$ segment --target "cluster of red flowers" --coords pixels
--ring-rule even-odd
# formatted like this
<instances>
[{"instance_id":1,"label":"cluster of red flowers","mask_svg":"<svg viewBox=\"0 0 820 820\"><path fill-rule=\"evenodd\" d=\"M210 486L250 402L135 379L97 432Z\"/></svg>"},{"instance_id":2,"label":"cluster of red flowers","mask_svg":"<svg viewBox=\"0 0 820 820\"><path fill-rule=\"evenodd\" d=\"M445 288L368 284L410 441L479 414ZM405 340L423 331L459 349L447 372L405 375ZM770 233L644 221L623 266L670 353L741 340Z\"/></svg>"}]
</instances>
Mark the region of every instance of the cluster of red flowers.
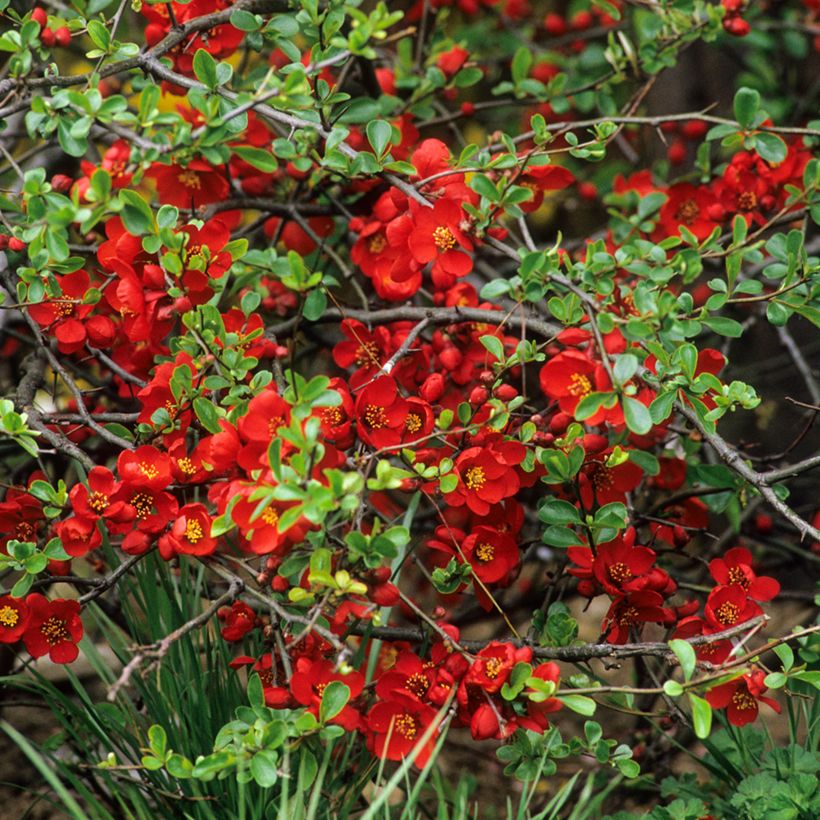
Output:
<instances>
[{"instance_id":1,"label":"cluster of red flowers","mask_svg":"<svg viewBox=\"0 0 820 820\"><path fill-rule=\"evenodd\" d=\"M750 225L763 226L783 208L789 196L788 186L801 185L803 172L812 155L797 139L787 145L788 150L786 158L778 164L771 164L753 152L743 151L735 153L721 174L708 184L698 185L687 182L676 183L668 187L655 185L650 171L639 171L627 178L617 177L613 186L613 194L634 192L642 197L658 191L665 193L667 198L660 211L657 226L651 238L656 241L678 234L682 225L699 240L704 240L717 228L722 228L739 215Z\"/></svg>"},{"instance_id":2,"label":"cluster of red flowers","mask_svg":"<svg viewBox=\"0 0 820 820\"><path fill-rule=\"evenodd\" d=\"M432 645L427 660L420 657L403 641L382 648L375 664L374 686L365 689L365 676L356 670L340 670L332 662L333 646L313 633L289 643L288 653L294 668L288 679L278 650L256 658L241 655L231 664L236 668L247 667L261 677L266 704L275 708L305 708L318 717L324 689L334 680L345 684L350 690L350 700L330 722L364 734L368 748L377 756L398 761L415 750L417 766L425 766L433 749L443 707L455 702L455 726L468 727L475 740L506 738L520 727L541 733L548 727L548 716L561 708L561 702L551 695L559 688L559 667L550 661L532 666L533 654L531 648L517 648L510 643L492 642L473 656L458 650L459 630L451 625L440 626L441 637ZM229 640L253 627L253 612L241 604L236 604L223 615L230 626L223 629L223 635ZM502 696L502 689L520 663L527 682L515 698ZM241 632L227 633L241 619Z\"/></svg>"}]
</instances>

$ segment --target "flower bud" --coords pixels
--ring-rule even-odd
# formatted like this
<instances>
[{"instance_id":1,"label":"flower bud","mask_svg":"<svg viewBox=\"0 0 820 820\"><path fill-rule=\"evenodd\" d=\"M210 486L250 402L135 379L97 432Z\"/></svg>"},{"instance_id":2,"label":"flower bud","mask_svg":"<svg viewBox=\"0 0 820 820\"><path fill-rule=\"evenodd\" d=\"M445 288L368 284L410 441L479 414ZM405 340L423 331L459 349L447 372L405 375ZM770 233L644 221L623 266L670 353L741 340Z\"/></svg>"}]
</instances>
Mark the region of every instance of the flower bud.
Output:
<instances>
[{"instance_id":1,"label":"flower bud","mask_svg":"<svg viewBox=\"0 0 820 820\"><path fill-rule=\"evenodd\" d=\"M489 393L485 387L475 387L471 392L469 396L469 403L475 407L483 405L489 397Z\"/></svg>"},{"instance_id":2,"label":"flower bud","mask_svg":"<svg viewBox=\"0 0 820 820\"><path fill-rule=\"evenodd\" d=\"M510 401L518 396L518 390L512 385L506 384L502 384L494 390L494 396L500 400L505 402Z\"/></svg>"},{"instance_id":3,"label":"flower bud","mask_svg":"<svg viewBox=\"0 0 820 820\"><path fill-rule=\"evenodd\" d=\"M439 373L431 373L425 380L419 388L419 396L429 403L435 403L440 399L444 392L446 385L445 380L443 375Z\"/></svg>"},{"instance_id":4,"label":"flower bud","mask_svg":"<svg viewBox=\"0 0 820 820\"><path fill-rule=\"evenodd\" d=\"M71 33L68 27L62 26L57 29L54 34L56 44L60 47L67 47L71 41Z\"/></svg>"}]
</instances>

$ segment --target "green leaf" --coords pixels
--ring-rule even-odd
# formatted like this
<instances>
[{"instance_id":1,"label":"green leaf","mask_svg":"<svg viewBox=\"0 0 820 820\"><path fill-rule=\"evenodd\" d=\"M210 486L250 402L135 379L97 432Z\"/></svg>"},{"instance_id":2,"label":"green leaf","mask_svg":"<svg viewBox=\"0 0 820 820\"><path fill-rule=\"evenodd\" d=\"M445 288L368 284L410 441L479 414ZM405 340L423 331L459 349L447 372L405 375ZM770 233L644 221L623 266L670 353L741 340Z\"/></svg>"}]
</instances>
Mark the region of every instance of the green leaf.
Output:
<instances>
[{"instance_id":1,"label":"green leaf","mask_svg":"<svg viewBox=\"0 0 820 820\"><path fill-rule=\"evenodd\" d=\"M588 717L592 716L596 712L597 704L593 699L582 695L566 694L561 694L556 697L568 708L575 712Z\"/></svg>"},{"instance_id":2,"label":"green leaf","mask_svg":"<svg viewBox=\"0 0 820 820\"><path fill-rule=\"evenodd\" d=\"M327 306L327 298L323 289L314 289L308 293L304 303L303 312L304 317L310 321L316 321L322 316Z\"/></svg>"},{"instance_id":3,"label":"green leaf","mask_svg":"<svg viewBox=\"0 0 820 820\"><path fill-rule=\"evenodd\" d=\"M278 778L277 756L275 752L267 750L261 750L255 754L251 760L250 767L251 774L258 785L264 788L269 788L275 784Z\"/></svg>"},{"instance_id":4,"label":"green leaf","mask_svg":"<svg viewBox=\"0 0 820 820\"><path fill-rule=\"evenodd\" d=\"M486 350L499 361L503 361L505 357L503 343L497 336L488 334L480 337L479 340Z\"/></svg>"},{"instance_id":5,"label":"green leaf","mask_svg":"<svg viewBox=\"0 0 820 820\"><path fill-rule=\"evenodd\" d=\"M348 686L338 681L331 681L326 686L323 692L319 710L319 719L323 723L333 719L343 710L350 698L350 690Z\"/></svg>"},{"instance_id":6,"label":"green leaf","mask_svg":"<svg viewBox=\"0 0 820 820\"><path fill-rule=\"evenodd\" d=\"M742 334L743 330L742 324L730 318L712 316L714 317L706 317L702 319L703 323L712 330L720 335L738 339Z\"/></svg>"},{"instance_id":7,"label":"green leaf","mask_svg":"<svg viewBox=\"0 0 820 820\"><path fill-rule=\"evenodd\" d=\"M392 138L392 126L384 120L377 119L368 123L366 127L366 134L369 142L377 157L381 157L384 153Z\"/></svg>"},{"instance_id":8,"label":"green leaf","mask_svg":"<svg viewBox=\"0 0 820 820\"><path fill-rule=\"evenodd\" d=\"M217 77L216 62L212 55L205 50L200 48L195 54L193 60L193 70L198 80L211 89L215 88L218 83Z\"/></svg>"},{"instance_id":9,"label":"green leaf","mask_svg":"<svg viewBox=\"0 0 820 820\"><path fill-rule=\"evenodd\" d=\"M124 204L120 214L127 231L134 236L139 236L155 232L155 222L153 212L148 204L138 193L126 189L119 192L119 199Z\"/></svg>"},{"instance_id":10,"label":"green leaf","mask_svg":"<svg viewBox=\"0 0 820 820\"><path fill-rule=\"evenodd\" d=\"M258 30L261 24L257 16L243 9L236 9L231 15L230 20L230 24L241 31L250 32Z\"/></svg>"},{"instance_id":11,"label":"green leaf","mask_svg":"<svg viewBox=\"0 0 820 820\"><path fill-rule=\"evenodd\" d=\"M630 431L642 435L648 433L654 424L648 407L638 400L630 396L623 396L623 407L626 424Z\"/></svg>"},{"instance_id":12,"label":"green leaf","mask_svg":"<svg viewBox=\"0 0 820 820\"><path fill-rule=\"evenodd\" d=\"M677 681L671 679L664 682L663 689L666 694L671 697L679 697L684 691L682 685Z\"/></svg>"},{"instance_id":13,"label":"green leaf","mask_svg":"<svg viewBox=\"0 0 820 820\"><path fill-rule=\"evenodd\" d=\"M231 148L235 154L248 163L259 170L269 174L273 173L278 169L279 165L278 161L274 155L269 151L258 148L247 146L236 146Z\"/></svg>"},{"instance_id":14,"label":"green leaf","mask_svg":"<svg viewBox=\"0 0 820 820\"><path fill-rule=\"evenodd\" d=\"M747 129L751 126L759 109L761 99L758 91L742 86L735 95L733 105L735 118L742 128Z\"/></svg>"},{"instance_id":15,"label":"green leaf","mask_svg":"<svg viewBox=\"0 0 820 820\"><path fill-rule=\"evenodd\" d=\"M705 699L690 693L689 698L692 710L692 716L696 736L700 739L704 739L708 737L711 731L712 717L712 709L709 703Z\"/></svg>"},{"instance_id":16,"label":"green leaf","mask_svg":"<svg viewBox=\"0 0 820 820\"><path fill-rule=\"evenodd\" d=\"M579 511L574 505L566 501L559 499L549 498L540 507L538 513L539 519L544 523L560 525L575 524L580 524L581 520Z\"/></svg>"},{"instance_id":17,"label":"green leaf","mask_svg":"<svg viewBox=\"0 0 820 820\"><path fill-rule=\"evenodd\" d=\"M690 680L694 670L696 662L696 654L694 648L689 642L679 639L674 639L669 642L670 648L676 656L681 666L686 681Z\"/></svg>"},{"instance_id":18,"label":"green leaf","mask_svg":"<svg viewBox=\"0 0 820 820\"><path fill-rule=\"evenodd\" d=\"M788 149L784 140L776 134L767 132L761 132L755 135L755 152L762 158L768 162L775 165L784 161L788 153Z\"/></svg>"},{"instance_id":19,"label":"green leaf","mask_svg":"<svg viewBox=\"0 0 820 820\"><path fill-rule=\"evenodd\" d=\"M773 650L781 661L784 671L787 672L791 669L794 663L794 651L786 644L780 644Z\"/></svg>"},{"instance_id":20,"label":"green leaf","mask_svg":"<svg viewBox=\"0 0 820 820\"><path fill-rule=\"evenodd\" d=\"M670 416L673 409L677 391L672 390L667 392L659 394L650 404L649 411L653 423L658 424Z\"/></svg>"},{"instance_id":21,"label":"green leaf","mask_svg":"<svg viewBox=\"0 0 820 820\"><path fill-rule=\"evenodd\" d=\"M221 432L219 421L220 415L213 403L209 400L202 397L197 397L193 399L193 409L198 419L207 431L215 434Z\"/></svg>"}]
</instances>

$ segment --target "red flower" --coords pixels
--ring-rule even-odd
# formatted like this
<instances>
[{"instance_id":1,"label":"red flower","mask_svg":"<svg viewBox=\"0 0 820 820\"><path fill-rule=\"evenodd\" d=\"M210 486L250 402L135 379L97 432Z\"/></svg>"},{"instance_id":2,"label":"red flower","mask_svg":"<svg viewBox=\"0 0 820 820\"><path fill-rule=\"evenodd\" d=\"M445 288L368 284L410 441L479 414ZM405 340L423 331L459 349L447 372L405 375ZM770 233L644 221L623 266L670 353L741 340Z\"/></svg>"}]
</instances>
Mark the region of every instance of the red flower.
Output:
<instances>
[{"instance_id":1,"label":"red flower","mask_svg":"<svg viewBox=\"0 0 820 820\"><path fill-rule=\"evenodd\" d=\"M715 202L715 197L708 189L685 183L671 186L667 191L668 199L660 210L658 226L664 236L678 234L680 225L684 226L700 240L706 239L718 223L709 217L709 209Z\"/></svg>"},{"instance_id":2,"label":"red flower","mask_svg":"<svg viewBox=\"0 0 820 820\"><path fill-rule=\"evenodd\" d=\"M15 643L22 637L28 626L30 615L29 608L25 600L13 597L9 595L0 596L0 643Z\"/></svg>"},{"instance_id":3,"label":"red flower","mask_svg":"<svg viewBox=\"0 0 820 820\"><path fill-rule=\"evenodd\" d=\"M628 460L613 466L607 466L606 462L611 452L607 450L586 461L580 475L581 499L586 508L590 508L594 502L600 505L616 502L624 502L627 494L639 485L643 477L643 471L636 463Z\"/></svg>"},{"instance_id":4,"label":"red flower","mask_svg":"<svg viewBox=\"0 0 820 820\"><path fill-rule=\"evenodd\" d=\"M447 502L452 506L460 506L465 503L477 515L486 515L492 506L504 499L515 495L520 488L520 481L514 467L523 461L526 450L519 442L506 442L489 448L481 447L472 447L463 451L455 461L455 471L459 479L455 491L447 495Z\"/></svg>"},{"instance_id":5,"label":"red flower","mask_svg":"<svg viewBox=\"0 0 820 820\"><path fill-rule=\"evenodd\" d=\"M117 468L119 475L123 482L131 487L141 488L155 492L163 490L171 483L171 476L170 457L165 453L150 445L142 445L134 451L123 450L117 460Z\"/></svg>"},{"instance_id":6,"label":"red flower","mask_svg":"<svg viewBox=\"0 0 820 820\"><path fill-rule=\"evenodd\" d=\"M408 403L399 395L396 383L391 376L380 376L365 387L358 395L355 406L358 434L360 439L375 449L392 448L400 445L405 429L408 412Z\"/></svg>"},{"instance_id":7,"label":"red flower","mask_svg":"<svg viewBox=\"0 0 820 820\"><path fill-rule=\"evenodd\" d=\"M102 517L108 526L121 533L135 517L137 513L132 506L125 501L122 482L117 482L109 469L97 465L88 474L88 487L83 484L76 484L69 493L69 500L77 516L95 521Z\"/></svg>"},{"instance_id":8,"label":"red flower","mask_svg":"<svg viewBox=\"0 0 820 820\"><path fill-rule=\"evenodd\" d=\"M293 675L290 682L291 689L294 699L300 704L308 707L308 711L318 717L322 697L327 684L333 681L339 681L350 688L350 702L359 696L364 688L364 676L355 671L345 674L334 672L334 663L323 659L314 660L302 656L296 662ZM359 712L348 703L330 722L342 726L349 731L353 731L359 727L361 720Z\"/></svg>"},{"instance_id":9,"label":"red flower","mask_svg":"<svg viewBox=\"0 0 820 820\"><path fill-rule=\"evenodd\" d=\"M549 727L548 715L554 713L562 708L561 701L553 697L546 697L540 690L529 687L525 692L528 696L526 716L519 716L518 721L523 728L542 733ZM547 662L539 665L533 671L531 677L553 683L557 690L560 677L560 670L557 664L553 662Z\"/></svg>"},{"instance_id":10,"label":"red flower","mask_svg":"<svg viewBox=\"0 0 820 820\"><path fill-rule=\"evenodd\" d=\"M516 540L509 535L487 526L478 526L462 541L461 548L475 575L484 583L493 584L504 581L513 569L519 565L520 553Z\"/></svg>"},{"instance_id":11,"label":"red flower","mask_svg":"<svg viewBox=\"0 0 820 820\"><path fill-rule=\"evenodd\" d=\"M203 159L193 159L185 167L175 164L164 165L154 164L145 175L155 179L159 201L163 204L170 204L182 209L195 209L211 203L226 199L231 191L223 170L215 168Z\"/></svg>"},{"instance_id":12,"label":"red flower","mask_svg":"<svg viewBox=\"0 0 820 820\"><path fill-rule=\"evenodd\" d=\"M79 651L76 645L82 637L84 631L80 616L80 605L76 600L56 599L50 602L40 593L32 593L26 597L26 603L30 611L30 618L23 639L27 650L35 659L47 654L52 662L64 664L72 662L77 658Z\"/></svg>"},{"instance_id":13,"label":"red flower","mask_svg":"<svg viewBox=\"0 0 820 820\"><path fill-rule=\"evenodd\" d=\"M434 675L434 670L411 651L401 652L392 668L381 676L376 686L376 694L383 700L390 700L395 692L414 697L421 701L426 700Z\"/></svg>"},{"instance_id":14,"label":"red flower","mask_svg":"<svg viewBox=\"0 0 820 820\"><path fill-rule=\"evenodd\" d=\"M381 366L389 359L390 345L390 334L387 328L378 325L372 332L362 323L356 320L346 319L341 322L340 328L347 339L333 346L333 359L340 368L346 369L353 366L357 368L350 380L351 387L355 389L367 383L381 372Z\"/></svg>"},{"instance_id":15,"label":"red flower","mask_svg":"<svg viewBox=\"0 0 820 820\"><path fill-rule=\"evenodd\" d=\"M84 304L83 300L90 287L90 276L85 270L80 270L62 276L59 281L61 297L36 304L29 307L29 312L42 329L47 329L57 340L59 351L65 353L73 353L83 348L87 341L97 347L109 347L115 339L115 329L112 320L105 316L89 316L95 306L91 304Z\"/></svg>"},{"instance_id":16,"label":"red flower","mask_svg":"<svg viewBox=\"0 0 820 820\"><path fill-rule=\"evenodd\" d=\"M516 649L512 644L493 641L483 648L478 654L468 670L463 682L464 687L477 687L489 694L494 694L500 691L516 663L529 661L532 657L532 650L527 647ZM460 689L459 694L459 701L464 702L464 694Z\"/></svg>"},{"instance_id":17,"label":"red flower","mask_svg":"<svg viewBox=\"0 0 820 820\"><path fill-rule=\"evenodd\" d=\"M58 523L55 527L55 533L59 538L64 549L71 557L81 557L102 544L102 537L95 520L76 516L72 516Z\"/></svg>"},{"instance_id":18,"label":"red flower","mask_svg":"<svg viewBox=\"0 0 820 820\"><path fill-rule=\"evenodd\" d=\"M718 587L711 592L705 605L704 612L708 626L708 631L717 632L727 629L762 614L762 608L747 597L744 587L738 585Z\"/></svg>"},{"instance_id":19,"label":"red flower","mask_svg":"<svg viewBox=\"0 0 820 820\"><path fill-rule=\"evenodd\" d=\"M92 177L95 171L99 168L106 171L111 177L112 186L115 190L129 186L132 179L132 174L126 171L130 159L131 147L125 140L120 139L112 143L110 147L106 149L99 166L85 160L80 163L83 174L88 178ZM88 188L88 180L84 187Z\"/></svg>"},{"instance_id":20,"label":"red flower","mask_svg":"<svg viewBox=\"0 0 820 820\"><path fill-rule=\"evenodd\" d=\"M659 593L649 590L638 590L614 601L604 619L601 630L606 633L607 642L613 644L624 644L630 639L630 631L634 628L638 629L644 622L667 623L675 622L674 615L671 610L663 606L663 598Z\"/></svg>"},{"instance_id":21,"label":"red flower","mask_svg":"<svg viewBox=\"0 0 820 820\"><path fill-rule=\"evenodd\" d=\"M731 640L725 639L717 641L697 644L695 648L697 659L717 665L723 663L728 657L732 649ZM672 637L678 639L686 639L707 634L707 624L702 618L693 615L680 620Z\"/></svg>"},{"instance_id":22,"label":"red flower","mask_svg":"<svg viewBox=\"0 0 820 820\"><path fill-rule=\"evenodd\" d=\"M433 261L433 273L441 272L456 277L466 276L472 270L473 264L472 258L462 250L472 251L472 243L462 230L461 225L466 216L457 202L447 197L437 201L431 209L411 202L412 228L407 238L407 244L414 259L423 265Z\"/></svg>"},{"instance_id":23,"label":"red flower","mask_svg":"<svg viewBox=\"0 0 820 820\"><path fill-rule=\"evenodd\" d=\"M218 611L218 618L225 623L221 630L222 637L228 642L236 642L241 640L254 629L257 623L256 613L246 604L240 601L234 601L230 607L223 607Z\"/></svg>"},{"instance_id":24,"label":"red flower","mask_svg":"<svg viewBox=\"0 0 820 820\"><path fill-rule=\"evenodd\" d=\"M717 583L723 586L729 586L736 585L742 588L748 597L756 601L762 602L769 601L776 597L780 590L780 584L774 579L766 576L758 577L752 568L752 555L746 548L736 547L727 551L723 558L713 559L709 565L710 573Z\"/></svg>"},{"instance_id":25,"label":"red flower","mask_svg":"<svg viewBox=\"0 0 820 820\"><path fill-rule=\"evenodd\" d=\"M727 683L715 687L707 692L705 698L714 709L726 709L728 722L733 725L740 727L752 722L757 718L759 710L758 703L761 702L766 704L779 714L781 710L780 705L774 700L763 695L767 688L764 683L765 673L761 670L755 668L752 672Z\"/></svg>"},{"instance_id":26,"label":"red flower","mask_svg":"<svg viewBox=\"0 0 820 820\"><path fill-rule=\"evenodd\" d=\"M569 547L567 556L579 567L568 569L569 573L583 579L594 579L606 593L613 597L620 597L627 593L636 591L646 586L646 576L652 568L656 557L655 551L643 546L634 546L634 530L631 530L631 538L626 535L598 546L595 554L587 547Z\"/></svg>"},{"instance_id":27,"label":"red flower","mask_svg":"<svg viewBox=\"0 0 820 820\"><path fill-rule=\"evenodd\" d=\"M428 727L436 721L437 713L433 707L420 701L414 697L395 692L390 700L377 703L367 715L367 726L370 732L367 738L367 746L376 757L396 761L400 760L410 755L421 739ZM430 739L419 748L415 761L417 768L423 768L431 756L435 743L435 733L431 733Z\"/></svg>"},{"instance_id":28,"label":"red flower","mask_svg":"<svg viewBox=\"0 0 820 820\"><path fill-rule=\"evenodd\" d=\"M555 356L541 368L539 375L541 388L547 396L557 401L562 412L573 415L580 401L591 393L610 390L611 385L602 365L593 361L586 355L578 350L570 349L562 352ZM601 424L607 411L601 407L592 417L585 420L588 425Z\"/></svg>"},{"instance_id":29,"label":"red flower","mask_svg":"<svg viewBox=\"0 0 820 820\"><path fill-rule=\"evenodd\" d=\"M217 539L211 536L211 519L204 505L199 503L194 503L183 506L179 511L178 516L172 525L171 530L161 537L158 544L161 555L167 560L178 554L187 554L199 556L209 555L213 553L217 546Z\"/></svg>"}]
</instances>

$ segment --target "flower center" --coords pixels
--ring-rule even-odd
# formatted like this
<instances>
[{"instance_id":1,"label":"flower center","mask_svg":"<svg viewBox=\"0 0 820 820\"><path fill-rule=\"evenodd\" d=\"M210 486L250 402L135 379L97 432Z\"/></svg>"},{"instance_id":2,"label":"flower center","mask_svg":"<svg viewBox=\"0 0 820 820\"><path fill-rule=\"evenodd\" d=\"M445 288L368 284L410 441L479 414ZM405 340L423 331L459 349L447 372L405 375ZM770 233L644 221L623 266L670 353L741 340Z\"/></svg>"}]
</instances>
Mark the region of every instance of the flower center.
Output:
<instances>
[{"instance_id":1,"label":"flower center","mask_svg":"<svg viewBox=\"0 0 820 820\"><path fill-rule=\"evenodd\" d=\"M405 688L412 692L419 698L423 697L429 687L429 681L427 677L421 673L417 672L409 676L408 677L405 683Z\"/></svg>"},{"instance_id":2,"label":"flower center","mask_svg":"<svg viewBox=\"0 0 820 820\"><path fill-rule=\"evenodd\" d=\"M570 383L567 389L570 395L577 397L583 397L587 395L591 392L591 384L587 376L579 373L573 373L570 378Z\"/></svg>"},{"instance_id":3,"label":"flower center","mask_svg":"<svg viewBox=\"0 0 820 820\"><path fill-rule=\"evenodd\" d=\"M159 474L159 470L153 465L146 462L140 462L140 471L143 475L149 479L155 479Z\"/></svg>"},{"instance_id":4,"label":"flower center","mask_svg":"<svg viewBox=\"0 0 820 820\"><path fill-rule=\"evenodd\" d=\"M739 689L734 692L732 696L732 702L737 709L744 711L755 708L756 702L754 697L746 691Z\"/></svg>"},{"instance_id":5,"label":"flower center","mask_svg":"<svg viewBox=\"0 0 820 820\"><path fill-rule=\"evenodd\" d=\"M74 303L68 301L60 300L54 302L54 307L57 313L58 317L63 318L73 315L74 311Z\"/></svg>"},{"instance_id":6,"label":"flower center","mask_svg":"<svg viewBox=\"0 0 820 820\"><path fill-rule=\"evenodd\" d=\"M148 517L153 506L153 499L151 495L147 493L137 493L132 498L130 502L132 506L136 509L138 519L144 519Z\"/></svg>"},{"instance_id":7,"label":"flower center","mask_svg":"<svg viewBox=\"0 0 820 820\"><path fill-rule=\"evenodd\" d=\"M482 488L486 482L485 470L479 466L473 466L466 471L465 478L465 482L468 489L474 490Z\"/></svg>"},{"instance_id":8,"label":"flower center","mask_svg":"<svg viewBox=\"0 0 820 820\"><path fill-rule=\"evenodd\" d=\"M754 192L746 191L748 192L743 192L738 196L737 201L738 209L742 211L751 211L757 206L758 202L756 194Z\"/></svg>"},{"instance_id":9,"label":"flower center","mask_svg":"<svg viewBox=\"0 0 820 820\"><path fill-rule=\"evenodd\" d=\"M618 623L622 626L628 626L636 623L639 614L637 608L629 606L623 609L618 618Z\"/></svg>"},{"instance_id":10,"label":"flower center","mask_svg":"<svg viewBox=\"0 0 820 820\"><path fill-rule=\"evenodd\" d=\"M371 237L368 246L370 253L375 254L380 254L387 244L387 241L384 235L379 232Z\"/></svg>"},{"instance_id":11,"label":"flower center","mask_svg":"<svg viewBox=\"0 0 820 820\"><path fill-rule=\"evenodd\" d=\"M274 526L278 523L279 517L277 511L272 508L268 507L262 513L260 517L265 524L269 526Z\"/></svg>"},{"instance_id":12,"label":"flower center","mask_svg":"<svg viewBox=\"0 0 820 820\"><path fill-rule=\"evenodd\" d=\"M422 428L422 422L420 416L414 413L411 413L407 415L405 422L405 428L410 433L416 433Z\"/></svg>"},{"instance_id":13,"label":"flower center","mask_svg":"<svg viewBox=\"0 0 820 820\"><path fill-rule=\"evenodd\" d=\"M106 510L109 505L109 499L107 495L97 491L93 491L88 500L88 505L92 510L98 514L102 514Z\"/></svg>"},{"instance_id":14,"label":"flower center","mask_svg":"<svg viewBox=\"0 0 820 820\"><path fill-rule=\"evenodd\" d=\"M417 733L418 726L415 718L411 715L407 713L404 713L395 719L395 728L396 732L408 740L413 740Z\"/></svg>"},{"instance_id":15,"label":"flower center","mask_svg":"<svg viewBox=\"0 0 820 820\"><path fill-rule=\"evenodd\" d=\"M481 542L475 550L475 554L479 561L486 563L494 559L494 546L487 542Z\"/></svg>"},{"instance_id":16,"label":"flower center","mask_svg":"<svg viewBox=\"0 0 820 820\"><path fill-rule=\"evenodd\" d=\"M434 229L432 236L435 244L440 251L446 252L452 249L456 243L456 238L450 229L445 226L439 226Z\"/></svg>"},{"instance_id":17,"label":"flower center","mask_svg":"<svg viewBox=\"0 0 820 820\"><path fill-rule=\"evenodd\" d=\"M716 613L719 621L728 626L733 625L736 621L740 613L739 607L730 602L724 602L718 609Z\"/></svg>"},{"instance_id":18,"label":"flower center","mask_svg":"<svg viewBox=\"0 0 820 820\"><path fill-rule=\"evenodd\" d=\"M322 409L322 420L329 426L334 427L339 425L342 420L342 414L338 407L333 406Z\"/></svg>"},{"instance_id":19,"label":"flower center","mask_svg":"<svg viewBox=\"0 0 820 820\"><path fill-rule=\"evenodd\" d=\"M185 537L188 542L195 545L205 536L201 525L196 519L188 519L186 524Z\"/></svg>"},{"instance_id":20,"label":"flower center","mask_svg":"<svg viewBox=\"0 0 820 820\"><path fill-rule=\"evenodd\" d=\"M601 491L612 487L614 483L614 479L611 471L606 467L601 465L593 472L592 481L596 491Z\"/></svg>"},{"instance_id":21,"label":"flower center","mask_svg":"<svg viewBox=\"0 0 820 820\"><path fill-rule=\"evenodd\" d=\"M19 611L13 607L7 605L0 608L0 625L7 627L15 627L18 623L20 619Z\"/></svg>"},{"instance_id":22,"label":"flower center","mask_svg":"<svg viewBox=\"0 0 820 820\"><path fill-rule=\"evenodd\" d=\"M184 457L177 460L177 465L182 472L188 475L192 475L196 473L196 469L191 459L187 457Z\"/></svg>"},{"instance_id":23,"label":"flower center","mask_svg":"<svg viewBox=\"0 0 820 820\"><path fill-rule=\"evenodd\" d=\"M490 658L485 663L485 673L486 677L492 680L498 677L503 667L502 661L498 658Z\"/></svg>"},{"instance_id":24,"label":"flower center","mask_svg":"<svg viewBox=\"0 0 820 820\"><path fill-rule=\"evenodd\" d=\"M275 433L278 428L285 424L285 419L281 416L275 416L268 421L268 429L271 434Z\"/></svg>"},{"instance_id":25,"label":"flower center","mask_svg":"<svg viewBox=\"0 0 820 820\"><path fill-rule=\"evenodd\" d=\"M378 357L379 349L377 344L372 341L361 343L356 353L355 361L358 366L363 366L378 363Z\"/></svg>"},{"instance_id":26,"label":"flower center","mask_svg":"<svg viewBox=\"0 0 820 820\"><path fill-rule=\"evenodd\" d=\"M186 188L193 189L201 189L201 181L199 175L193 171L186 169L177 174L178 179Z\"/></svg>"},{"instance_id":27,"label":"flower center","mask_svg":"<svg viewBox=\"0 0 820 820\"><path fill-rule=\"evenodd\" d=\"M738 585L745 589L749 589L749 580L746 575L740 567L736 566L730 569L728 575L728 580L731 585Z\"/></svg>"},{"instance_id":28,"label":"flower center","mask_svg":"<svg viewBox=\"0 0 820 820\"><path fill-rule=\"evenodd\" d=\"M688 199L680 204L675 214L676 220L690 226L700 214L700 208L694 200Z\"/></svg>"},{"instance_id":29,"label":"flower center","mask_svg":"<svg viewBox=\"0 0 820 820\"><path fill-rule=\"evenodd\" d=\"M367 405L364 415L364 420L369 428L375 430L383 428L387 426L388 422L384 407L377 405Z\"/></svg>"},{"instance_id":30,"label":"flower center","mask_svg":"<svg viewBox=\"0 0 820 820\"><path fill-rule=\"evenodd\" d=\"M52 616L44 621L40 628L42 634L51 647L59 643L70 639L70 635L68 631L64 620L56 616Z\"/></svg>"},{"instance_id":31,"label":"flower center","mask_svg":"<svg viewBox=\"0 0 820 820\"><path fill-rule=\"evenodd\" d=\"M619 583L629 579L633 577L632 572L626 564L622 562L617 562L609 567L609 574L611 579L616 582Z\"/></svg>"}]
</instances>

